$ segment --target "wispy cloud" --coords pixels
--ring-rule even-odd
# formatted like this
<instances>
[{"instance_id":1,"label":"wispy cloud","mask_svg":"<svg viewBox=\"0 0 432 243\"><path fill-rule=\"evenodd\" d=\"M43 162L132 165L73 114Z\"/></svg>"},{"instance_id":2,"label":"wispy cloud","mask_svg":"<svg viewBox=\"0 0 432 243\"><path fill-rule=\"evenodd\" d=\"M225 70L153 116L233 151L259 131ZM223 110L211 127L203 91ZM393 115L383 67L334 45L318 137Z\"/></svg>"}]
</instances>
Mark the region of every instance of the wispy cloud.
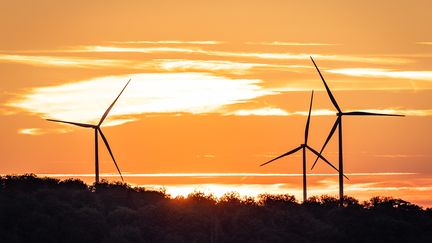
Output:
<instances>
[{"instance_id":1,"label":"wispy cloud","mask_svg":"<svg viewBox=\"0 0 432 243\"><path fill-rule=\"evenodd\" d=\"M143 60L123 59L107 59L85 58L58 56L17 55L0 54L0 62L10 62L36 66L40 66L76 68L110 68L133 69L146 69L158 71L194 71L215 72L222 71L237 74L243 74L248 73L251 69L256 68L274 70L285 70L297 72L301 69L312 68L311 66L299 65L284 65L264 63L227 61L219 60L168 59L157 59L142 61Z\"/></svg>"},{"instance_id":2,"label":"wispy cloud","mask_svg":"<svg viewBox=\"0 0 432 243\"><path fill-rule=\"evenodd\" d=\"M377 192L384 191L395 191L408 190L413 191L411 190L424 191L432 191L432 186L425 186L419 187L407 186L403 187L397 186L376 187L372 187L354 186L350 186L348 190L351 191L373 191Z\"/></svg>"},{"instance_id":3,"label":"wispy cloud","mask_svg":"<svg viewBox=\"0 0 432 243\"><path fill-rule=\"evenodd\" d=\"M203 50L198 48L175 47L133 47L111 46L105 46L98 45L94 46L82 46L60 51L61 52L99 52L104 53L102 52L109 53L111 52L116 53L156 53L168 52L177 53L200 53L204 54L207 52Z\"/></svg>"},{"instance_id":4,"label":"wispy cloud","mask_svg":"<svg viewBox=\"0 0 432 243\"><path fill-rule=\"evenodd\" d=\"M195 156L198 158L213 159L216 157L215 155L211 154L200 154Z\"/></svg>"},{"instance_id":5,"label":"wispy cloud","mask_svg":"<svg viewBox=\"0 0 432 243\"><path fill-rule=\"evenodd\" d=\"M242 109L226 113L226 115L245 116L287 116L290 114L284 110L279 108L269 107L264 107L266 108L250 109Z\"/></svg>"},{"instance_id":6,"label":"wispy cloud","mask_svg":"<svg viewBox=\"0 0 432 243\"><path fill-rule=\"evenodd\" d=\"M234 79L202 73L153 73L151 74L137 74L126 76L110 76L47 87L36 88L23 95L16 100L7 103L7 105L46 117L79 122L93 122L98 120L101 114L107 107L124 84L125 80L130 78L133 80L128 88L110 114L114 117L108 125L113 125L130 120L135 115L146 113L174 113L185 112L194 114L216 112L223 106L242 102L266 95L277 94L275 92L265 89L258 84L262 81L255 79Z\"/></svg>"},{"instance_id":7,"label":"wispy cloud","mask_svg":"<svg viewBox=\"0 0 432 243\"><path fill-rule=\"evenodd\" d=\"M425 45L432 45L432 41L428 41L424 42L416 42L416 44Z\"/></svg>"},{"instance_id":8,"label":"wispy cloud","mask_svg":"<svg viewBox=\"0 0 432 243\"><path fill-rule=\"evenodd\" d=\"M171 59L167 59L163 60L158 61L161 68L171 71L176 70L188 70L221 71L229 71L240 74L244 74L245 73L252 68L257 67L267 66L266 64L250 63L233 62L229 61L205 60L191 60L179 59L175 60Z\"/></svg>"},{"instance_id":9,"label":"wispy cloud","mask_svg":"<svg viewBox=\"0 0 432 243\"><path fill-rule=\"evenodd\" d=\"M240 72L253 68L285 70L295 71L301 68L312 68L312 65L286 65L270 63L244 62L229 60L229 58L242 58L268 60L287 60L301 61L308 60L311 55L317 60L382 64L402 64L412 62L408 59L393 57L357 56L347 55L327 55L311 53L262 52L238 52L228 51L206 50L198 47L166 46L138 47L133 47L118 45L107 46L102 45L84 46L73 47L63 50L43 50L47 53L56 53L52 56L42 55L24 55L15 53L13 54L0 54L0 62L12 62L40 66L50 66L84 68L99 68L103 67L132 69L149 68L153 69L162 68L182 68L216 70L225 70L229 69ZM132 59L108 59L59 56L57 55L61 53L102 53L143 53L147 54L164 53L187 54L188 58L178 59L158 59L145 61ZM375 71L374 75L383 75L377 71L389 71L384 69L343 69L334 69L329 71L345 73L356 75L365 75L364 73ZM189 54L227 58L224 60L194 60L190 58Z\"/></svg>"},{"instance_id":10,"label":"wispy cloud","mask_svg":"<svg viewBox=\"0 0 432 243\"><path fill-rule=\"evenodd\" d=\"M91 58L64 57L50 56L42 56L20 55L14 55L0 54L0 62L13 62L23 64L38 66L55 66L64 67L87 68L115 67L127 67L129 62L124 60L97 59Z\"/></svg>"},{"instance_id":11,"label":"wispy cloud","mask_svg":"<svg viewBox=\"0 0 432 243\"><path fill-rule=\"evenodd\" d=\"M131 53L161 53L165 52L170 53L179 53L198 54L214 56L229 57L237 57L252 58L278 60L309 60L310 55L318 59L332 61L346 61L352 62L375 63L400 64L411 62L410 60L406 59L390 57L374 57L360 56L338 55L325 55L310 53L280 53L276 52L272 53L266 52L234 52L224 51L206 50L199 48L173 47L132 47L106 46L97 45L95 46L83 46L74 48L67 50L61 50L65 52L108 52Z\"/></svg>"},{"instance_id":12,"label":"wispy cloud","mask_svg":"<svg viewBox=\"0 0 432 243\"><path fill-rule=\"evenodd\" d=\"M346 69L337 69L327 70L327 72L332 73L345 75L350 76L363 77L386 78L411 79L420 80L428 80L432 81L432 71L396 71L388 69L370 68L348 68Z\"/></svg>"},{"instance_id":13,"label":"wispy cloud","mask_svg":"<svg viewBox=\"0 0 432 243\"><path fill-rule=\"evenodd\" d=\"M25 135L30 135L34 136L43 135L49 133L65 133L71 130L67 129L52 129L34 128L23 128L18 130L18 134Z\"/></svg>"},{"instance_id":14,"label":"wispy cloud","mask_svg":"<svg viewBox=\"0 0 432 243\"><path fill-rule=\"evenodd\" d=\"M209 40L205 41L190 41L170 40L153 41L145 40L139 40L137 41L111 41L108 43L119 44L182 44L201 45L213 45L222 44L225 42L217 41L213 41Z\"/></svg>"},{"instance_id":15,"label":"wispy cloud","mask_svg":"<svg viewBox=\"0 0 432 243\"><path fill-rule=\"evenodd\" d=\"M27 135L41 135L45 133L40 129L38 128L23 128L25 129L21 129L17 132L20 134Z\"/></svg>"},{"instance_id":16,"label":"wispy cloud","mask_svg":"<svg viewBox=\"0 0 432 243\"><path fill-rule=\"evenodd\" d=\"M272 42L247 42L244 44L255 45L261 45L280 46L330 46L337 45L339 44L327 43L323 43L305 42L288 42L274 41Z\"/></svg>"},{"instance_id":17,"label":"wispy cloud","mask_svg":"<svg viewBox=\"0 0 432 243\"><path fill-rule=\"evenodd\" d=\"M293 65L283 65L262 63L244 62L225 61L217 60L197 60L175 59L159 59L155 61L159 67L165 70L172 71L186 70L193 71L205 71L209 72L220 71L228 71L232 73L239 74L244 74L249 72L252 68L269 69L285 70L294 71L298 71L299 69L312 68L311 66Z\"/></svg>"}]
</instances>

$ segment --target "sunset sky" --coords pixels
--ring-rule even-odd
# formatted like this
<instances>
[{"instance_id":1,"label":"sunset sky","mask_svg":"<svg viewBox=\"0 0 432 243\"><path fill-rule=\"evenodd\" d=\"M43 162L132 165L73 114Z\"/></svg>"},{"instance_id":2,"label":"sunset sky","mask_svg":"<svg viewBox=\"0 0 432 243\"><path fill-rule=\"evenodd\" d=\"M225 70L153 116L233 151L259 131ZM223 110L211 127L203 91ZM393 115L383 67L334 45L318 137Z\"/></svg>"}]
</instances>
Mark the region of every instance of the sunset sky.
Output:
<instances>
[{"instance_id":1,"label":"sunset sky","mask_svg":"<svg viewBox=\"0 0 432 243\"><path fill-rule=\"evenodd\" d=\"M432 36L431 1L341 1L224 1L90 1L18 0L0 2L0 112L1 152L0 174L34 173L62 178L79 177L90 183L94 180L94 149L93 132L88 129L47 122L48 118L95 124L128 80L132 80L112 111L103 128L127 183L158 188L164 187L173 195L184 195L194 190L200 190L218 195L228 191L237 191L244 195L254 195L265 192L294 194L301 200L301 152L263 167L258 165L302 144L311 90L315 90L310 132L310 145L319 151L335 119L335 111L308 56L313 56L343 111L356 110L402 114L407 117L346 117L344 121L344 169L350 180L345 182L346 194L363 200L378 195L395 196L425 206L432 206ZM338 194L337 174L322 162L308 176L309 195ZM120 179L106 149L100 145L101 177L112 180ZM337 166L337 140L333 139L323 154ZM308 153L308 168L316 157Z\"/></svg>"}]
</instances>

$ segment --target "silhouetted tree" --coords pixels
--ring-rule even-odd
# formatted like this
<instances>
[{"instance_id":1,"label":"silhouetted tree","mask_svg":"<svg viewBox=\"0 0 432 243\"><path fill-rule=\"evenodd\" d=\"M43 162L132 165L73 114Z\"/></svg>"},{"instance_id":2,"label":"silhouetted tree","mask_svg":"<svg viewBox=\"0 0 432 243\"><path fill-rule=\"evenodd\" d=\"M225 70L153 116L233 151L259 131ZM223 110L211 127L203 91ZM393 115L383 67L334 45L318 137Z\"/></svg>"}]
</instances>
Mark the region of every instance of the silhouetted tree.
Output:
<instances>
[{"instance_id":1,"label":"silhouetted tree","mask_svg":"<svg viewBox=\"0 0 432 243\"><path fill-rule=\"evenodd\" d=\"M220 198L200 192L195 192L186 197L169 198L164 191L149 191L144 188L132 187L124 183L103 181L99 184L88 186L80 180L74 179L62 180L37 177L31 174L0 177L0 242L101 242L105 243L120 242L285 242L429 242L432 237L432 208L425 209L403 200L389 197L374 197L361 204L354 198L345 196L344 207L338 206L338 200L330 196L310 197L306 202L299 204L293 195L279 195L263 194L256 198L242 197L236 192L227 193Z\"/></svg>"}]
</instances>

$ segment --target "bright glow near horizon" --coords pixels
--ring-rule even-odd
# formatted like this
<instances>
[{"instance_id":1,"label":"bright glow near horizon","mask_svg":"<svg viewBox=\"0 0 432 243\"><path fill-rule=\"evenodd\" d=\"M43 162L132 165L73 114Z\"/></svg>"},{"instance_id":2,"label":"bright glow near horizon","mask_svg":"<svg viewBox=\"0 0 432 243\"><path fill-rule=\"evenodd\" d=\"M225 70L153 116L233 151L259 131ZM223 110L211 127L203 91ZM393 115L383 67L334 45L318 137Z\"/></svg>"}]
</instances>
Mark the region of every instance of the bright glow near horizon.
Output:
<instances>
[{"instance_id":1,"label":"bright glow near horizon","mask_svg":"<svg viewBox=\"0 0 432 243\"><path fill-rule=\"evenodd\" d=\"M173 198L179 196L187 197L190 193L199 192L221 198L224 194L235 192L241 197L251 197L255 199L261 194L285 194L294 195L298 201L302 201L302 189L299 183L303 174L271 173L155 173L151 174L139 173L126 173L122 175L133 185L146 188L148 190L163 190ZM346 184L346 192L348 196L354 196L360 200L368 200L372 195L391 196L400 197L411 200L423 202L428 199L426 195L421 196L412 193L432 193L431 179L426 180L417 178L420 174L405 172L383 172L381 173L346 173L351 178L351 182ZM336 173L326 173L322 174L308 174L308 196L314 196L329 195L336 196L338 192ZM94 174L89 173L87 174L37 174L40 176L46 176L60 178L80 178L86 181L93 181ZM185 183L173 184L168 182L160 184L152 184L151 182L162 178L166 181L175 178L182 179L189 178L202 180L202 183ZM205 180L213 180L216 178L229 178L238 181L237 183L212 183ZM114 173L102 173L100 177L108 179L118 179L118 174ZM266 178L266 183L260 183L245 181L245 178ZM394 183L399 179L404 177L405 183ZM432 205L431 203L425 203L426 206Z\"/></svg>"}]
</instances>

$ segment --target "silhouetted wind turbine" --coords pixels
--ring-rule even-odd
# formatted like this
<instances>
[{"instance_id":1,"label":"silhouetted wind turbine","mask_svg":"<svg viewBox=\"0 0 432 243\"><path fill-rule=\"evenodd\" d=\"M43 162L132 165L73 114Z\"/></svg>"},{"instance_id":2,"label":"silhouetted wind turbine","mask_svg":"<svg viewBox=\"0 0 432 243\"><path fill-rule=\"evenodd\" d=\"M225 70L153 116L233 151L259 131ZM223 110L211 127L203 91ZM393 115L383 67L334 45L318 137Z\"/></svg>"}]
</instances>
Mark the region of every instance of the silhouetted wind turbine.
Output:
<instances>
[{"instance_id":1,"label":"silhouetted wind turbine","mask_svg":"<svg viewBox=\"0 0 432 243\"><path fill-rule=\"evenodd\" d=\"M313 94L314 92L312 91L309 110L308 116L305 129L305 137L304 144L302 144L296 148L271 160L267 162L260 165L261 166L263 166L283 157L287 156L296 152L302 149L303 155L303 201L307 201L307 194L306 175L306 149L308 149L312 152L317 156L322 159L335 170L338 171L338 169L330 163L330 162L314 149L308 145L308 138L310 121L312 105L313 101Z\"/></svg>"},{"instance_id":2,"label":"silhouetted wind turbine","mask_svg":"<svg viewBox=\"0 0 432 243\"><path fill-rule=\"evenodd\" d=\"M108 150L113 161L122 180L123 182L124 180L120 170L115 159L111 149L108 142L101 129L101 126L103 122L114 105L130 82L130 78L128 81L117 97L105 112L97 125L81 123L73 122L58 120L50 119L46 119L49 121L69 124L86 128L90 128L94 129L95 133L95 183L98 184L99 182L99 166L98 145L98 134L100 134Z\"/></svg>"},{"instance_id":3,"label":"silhouetted wind turbine","mask_svg":"<svg viewBox=\"0 0 432 243\"><path fill-rule=\"evenodd\" d=\"M349 116L403 116L405 115L389 114L375 113L359 111L343 112L340 108L334 97L331 92L324 78L312 57L310 57L320 77L323 82L327 92L330 99L337 111L337 117L335 122L319 154L321 155L324 149L338 127L339 143L339 189L340 205L342 206L344 201L343 182L343 161L342 138L342 117L346 115ZM313 169L317 162L320 157L318 155L311 169Z\"/></svg>"}]
</instances>

